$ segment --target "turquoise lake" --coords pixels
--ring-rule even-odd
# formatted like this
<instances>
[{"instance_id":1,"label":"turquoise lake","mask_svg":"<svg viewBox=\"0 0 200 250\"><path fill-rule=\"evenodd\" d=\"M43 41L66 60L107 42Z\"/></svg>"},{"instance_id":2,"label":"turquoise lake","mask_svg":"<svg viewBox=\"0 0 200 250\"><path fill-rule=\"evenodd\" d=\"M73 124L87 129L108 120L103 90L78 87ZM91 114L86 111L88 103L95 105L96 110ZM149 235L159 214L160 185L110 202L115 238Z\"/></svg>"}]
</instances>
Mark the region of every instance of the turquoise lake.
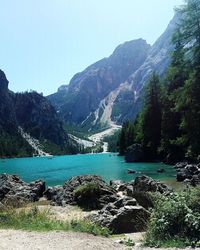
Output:
<instances>
[{"instance_id":1,"label":"turquoise lake","mask_svg":"<svg viewBox=\"0 0 200 250\"><path fill-rule=\"evenodd\" d=\"M141 173L149 176L155 179L158 179L164 182L171 183L175 182L175 170L170 166L164 164L158 163L125 163L123 158L114 154L106 153L104 154L92 154L78 155L56 156L52 158L44 157L23 158L9 159L0 159L0 173L16 174L21 177L23 181L30 182L34 180L41 179L45 181L47 185L59 185L64 183L65 181L74 176L86 174L93 174L100 175L104 180L108 182L115 179L120 179L124 181L129 181L133 179L137 176L142 174L128 174L126 169L132 169ZM158 168L165 168L166 172L164 173L157 173Z\"/></svg>"}]
</instances>

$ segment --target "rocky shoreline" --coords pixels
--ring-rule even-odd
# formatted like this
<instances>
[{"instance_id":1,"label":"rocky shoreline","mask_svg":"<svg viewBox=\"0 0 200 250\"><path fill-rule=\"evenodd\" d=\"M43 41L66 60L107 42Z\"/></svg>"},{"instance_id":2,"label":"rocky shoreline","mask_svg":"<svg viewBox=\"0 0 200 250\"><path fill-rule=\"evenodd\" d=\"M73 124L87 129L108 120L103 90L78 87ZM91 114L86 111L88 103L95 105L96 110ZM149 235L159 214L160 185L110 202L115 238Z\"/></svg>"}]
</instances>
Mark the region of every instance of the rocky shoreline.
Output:
<instances>
[{"instance_id":1,"label":"rocky shoreline","mask_svg":"<svg viewBox=\"0 0 200 250\"><path fill-rule=\"evenodd\" d=\"M17 175L1 174L0 177L0 209L2 210L8 207L12 207L16 208L21 207L28 203L36 202L42 198L48 200L52 206L60 206L64 207L70 205L77 205L84 210L97 211L87 218L103 227L107 227L114 233L121 233L140 232L145 230L150 216L150 210L154 205L154 193L159 193L163 195L168 195L174 190L166 185L147 176L140 176L129 182L125 183L120 180L112 180L108 185L101 177L94 175L85 175L73 177L65 182L63 186L46 187L45 182L40 180L29 183L24 182ZM177 163L174 167L177 171L177 181L182 181L188 185L196 186L196 185L200 184L200 172L199 165L190 165L185 162Z\"/></svg>"},{"instance_id":2,"label":"rocky shoreline","mask_svg":"<svg viewBox=\"0 0 200 250\"><path fill-rule=\"evenodd\" d=\"M155 192L166 193L166 194L172 191L168 186L145 176L137 177L135 180L128 183L124 183L120 181L112 181L108 185L101 177L94 175L86 175L74 177L65 182L63 186L45 187L45 182L40 180L29 183L22 181L17 175L0 174L0 209L2 210L8 207L12 207L17 208L23 206L28 203L37 201L42 197L48 200L52 206L58 206L77 205L88 210L96 210L97 212L89 218L92 221L99 224L100 226L109 228L112 232L119 233L139 232L145 230L149 216L150 216L149 208L152 207L151 195L149 193Z\"/></svg>"},{"instance_id":3,"label":"rocky shoreline","mask_svg":"<svg viewBox=\"0 0 200 250\"><path fill-rule=\"evenodd\" d=\"M195 186L200 184L200 164L190 164L187 162L179 162L173 167L176 169L177 173L176 179L178 182L182 182L186 184L187 185Z\"/></svg>"}]
</instances>

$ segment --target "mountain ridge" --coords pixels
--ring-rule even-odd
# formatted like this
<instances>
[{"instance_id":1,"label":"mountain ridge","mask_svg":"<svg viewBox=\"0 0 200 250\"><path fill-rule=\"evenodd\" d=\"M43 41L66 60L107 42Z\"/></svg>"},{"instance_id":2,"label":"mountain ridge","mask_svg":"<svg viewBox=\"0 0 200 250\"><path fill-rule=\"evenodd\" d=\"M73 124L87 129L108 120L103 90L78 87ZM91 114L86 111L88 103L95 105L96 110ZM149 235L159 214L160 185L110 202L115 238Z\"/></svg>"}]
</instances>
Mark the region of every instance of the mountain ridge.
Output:
<instances>
[{"instance_id":1,"label":"mountain ridge","mask_svg":"<svg viewBox=\"0 0 200 250\"><path fill-rule=\"evenodd\" d=\"M121 125L124 121L134 119L142 105L142 91L151 74L155 71L162 77L165 73L170 62L170 54L174 47L171 42L173 34L176 28L179 16L175 15L162 35L157 40L152 47L142 38L126 42L118 46L109 58L104 58L89 66L84 70L74 75L68 85L62 85L57 92L47 97L55 108L63 121L67 123L82 127L90 131L107 128L113 123Z\"/></svg>"},{"instance_id":2,"label":"mountain ridge","mask_svg":"<svg viewBox=\"0 0 200 250\"><path fill-rule=\"evenodd\" d=\"M43 150L49 153L57 154L72 153L77 144L71 141L62 126L62 124L54 108L46 98L39 94L33 91L32 92L14 93L7 88L9 83L4 72L0 69L0 156L4 157L23 156L32 156L35 152L36 147L32 147L30 142L26 140L27 136L38 142L41 148L38 152ZM70 141L72 145L68 145Z\"/></svg>"},{"instance_id":3,"label":"mountain ridge","mask_svg":"<svg viewBox=\"0 0 200 250\"><path fill-rule=\"evenodd\" d=\"M114 51L110 57L101 60L95 63L88 67L82 72L75 75L72 79L67 87L62 86L56 94L51 95L47 97L52 103L62 118L65 122L70 121L76 124L81 124L90 114L92 112L94 113L103 98L104 99L111 91L116 89L120 84L126 80L127 76L131 73L133 69L136 70L143 63L147 56L150 47L145 40L141 39L137 39L123 44L117 47ZM72 112L75 110L77 112Z\"/></svg>"}]
</instances>

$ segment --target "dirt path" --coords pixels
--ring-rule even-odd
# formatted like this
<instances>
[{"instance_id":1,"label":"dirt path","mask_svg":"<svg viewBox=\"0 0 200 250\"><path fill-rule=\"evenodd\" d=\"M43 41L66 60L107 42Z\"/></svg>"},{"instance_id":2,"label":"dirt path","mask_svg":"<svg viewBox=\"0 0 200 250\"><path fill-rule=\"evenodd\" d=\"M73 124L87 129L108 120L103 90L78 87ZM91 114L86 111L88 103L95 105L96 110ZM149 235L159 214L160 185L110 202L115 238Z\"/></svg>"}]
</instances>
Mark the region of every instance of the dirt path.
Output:
<instances>
[{"instance_id":1,"label":"dirt path","mask_svg":"<svg viewBox=\"0 0 200 250\"><path fill-rule=\"evenodd\" d=\"M83 233L61 232L49 232L45 233L37 232L30 232L11 230L0 230L0 250L66 250L64 249L71 250L122 250L127 248L107 238L99 237Z\"/></svg>"},{"instance_id":2,"label":"dirt path","mask_svg":"<svg viewBox=\"0 0 200 250\"><path fill-rule=\"evenodd\" d=\"M55 231L49 232L30 232L18 230L0 230L0 250L132 250L177 250L174 248L147 248L143 247L138 243L141 239L141 233L134 234L130 234L126 235L128 238L133 239L136 243L134 247L128 247L123 245L119 243L119 239L112 239L101 237L99 237L84 233L66 232L59 232ZM186 248L183 250L191 250L191 248Z\"/></svg>"}]
</instances>

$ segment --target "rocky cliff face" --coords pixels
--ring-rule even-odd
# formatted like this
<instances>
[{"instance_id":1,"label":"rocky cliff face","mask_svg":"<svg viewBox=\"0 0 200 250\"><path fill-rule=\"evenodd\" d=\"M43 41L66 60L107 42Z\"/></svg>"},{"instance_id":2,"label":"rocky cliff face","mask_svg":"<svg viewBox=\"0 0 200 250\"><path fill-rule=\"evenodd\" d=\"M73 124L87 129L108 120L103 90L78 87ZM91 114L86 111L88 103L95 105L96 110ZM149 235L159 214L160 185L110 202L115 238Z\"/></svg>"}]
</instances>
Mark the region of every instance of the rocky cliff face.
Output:
<instances>
[{"instance_id":1,"label":"rocky cliff face","mask_svg":"<svg viewBox=\"0 0 200 250\"><path fill-rule=\"evenodd\" d=\"M14 110L14 108L12 100L12 93L9 93L8 86L8 81L3 71L0 70L0 130L4 130L9 133L13 132L14 129L15 131L16 123L16 118Z\"/></svg>"},{"instance_id":2,"label":"rocky cliff face","mask_svg":"<svg viewBox=\"0 0 200 250\"><path fill-rule=\"evenodd\" d=\"M70 82L69 86L59 88L58 92L48 97L48 98L56 108L61 116L66 122L69 121L79 124L83 123L89 115L91 121L95 119L95 113L101 101L113 91L118 88L121 83L125 81L130 74L143 64L150 50L150 46L142 38L134 41L128 42L117 47L113 53L109 58L105 58L90 66L82 72L75 75Z\"/></svg>"},{"instance_id":3,"label":"rocky cliff face","mask_svg":"<svg viewBox=\"0 0 200 250\"><path fill-rule=\"evenodd\" d=\"M143 64L132 74L127 79L128 84L120 92L114 103L111 116L112 120L117 123L121 123L125 121L134 119L138 112L141 108L142 104L142 99L144 86L145 86L153 72L156 72L162 78L166 72L171 60L171 53L173 50L172 38L176 28L179 21L179 15L175 15L173 19L172 19L164 33L162 34L151 48L147 57Z\"/></svg>"},{"instance_id":4,"label":"rocky cliff face","mask_svg":"<svg viewBox=\"0 0 200 250\"><path fill-rule=\"evenodd\" d=\"M35 92L27 93L29 92L15 94L9 91L8 86L8 81L3 71L0 71L0 156L20 156L31 155L35 152L32 148L22 136L19 132L19 127L21 128L32 137L38 140L44 150L50 153L70 153L74 145L69 145L69 139L62 126L62 124L55 110L46 98Z\"/></svg>"},{"instance_id":5,"label":"rocky cliff face","mask_svg":"<svg viewBox=\"0 0 200 250\"><path fill-rule=\"evenodd\" d=\"M141 97L143 88L154 70L162 77L165 73L170 62L170 52L174 49L171 40L178 21L178 16L176 15L160 38L155 43L151 48L144 40L140 39L128 42L118 46L111 56L100 61L90 66L82 72L75 75L67 86L61 86L55 94L48 96L48 98L56 108L64 122L69 122L91 129L103 128L115 123L120 124L129 119L133 119L140 109L142 104Z\"/></svg>"}]
</instances>

